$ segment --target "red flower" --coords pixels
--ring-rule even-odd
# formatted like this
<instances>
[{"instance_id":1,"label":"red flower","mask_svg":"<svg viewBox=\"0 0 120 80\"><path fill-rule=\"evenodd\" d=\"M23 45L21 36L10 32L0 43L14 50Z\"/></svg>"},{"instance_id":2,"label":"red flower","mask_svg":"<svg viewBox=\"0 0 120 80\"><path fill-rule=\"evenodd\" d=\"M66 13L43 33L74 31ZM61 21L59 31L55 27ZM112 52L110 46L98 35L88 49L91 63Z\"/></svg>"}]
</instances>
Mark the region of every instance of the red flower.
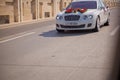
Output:
<instances>
[{"instance_id":1,"label":"red flower","mask_svg":"<svg viewBox=\"0 0 120 80\"><path fill-rule=\"evenodd\" d=\"M79 9L81 8L74 9L70 8L72 9L68 9L64 12L66 13L70 13L75 12L73 13L78 12L83 13L87 11L87 9L85 8Z\"/></svg>"},{"instance_id":2,"label":"red flower","mask_svg":"<svg viewBox=\"0 0 120 80\"><path fill-rule=\"evenodd\" d=\"M87 11L87 9L85 8L81 8L83 9L78 8L77 11L80 11L78 12L83 13Z\"/></svg>"},{"instance_id":3,"label":"red flower","mask_svg":"<svg viewBox=\"0 0 120 80\"><path fill-rule=\"evenodd\" d=\"M68 9L64 12L66 13L70 13L74 10L72 8L70 9Z\"/></svg>"},{"instance_id":4,"label":"red flower","mask_svg":"<svg viewBox=\"0 0 120 80\"><path fill-rule=\"evenodd\" d=\"M87 11L87 9L85 8L83 8L78 10L82 13L83 13Z\"/></svg>"}]
</instances>

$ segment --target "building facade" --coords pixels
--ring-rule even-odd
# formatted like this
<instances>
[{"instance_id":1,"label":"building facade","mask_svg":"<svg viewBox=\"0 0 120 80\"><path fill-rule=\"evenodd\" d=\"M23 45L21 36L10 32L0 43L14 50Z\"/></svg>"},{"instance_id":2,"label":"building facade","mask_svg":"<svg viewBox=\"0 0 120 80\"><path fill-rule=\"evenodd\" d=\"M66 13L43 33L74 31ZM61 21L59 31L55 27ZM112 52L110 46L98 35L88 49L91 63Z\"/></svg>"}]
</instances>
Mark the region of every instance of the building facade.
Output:
<instances>
[{"instance_id":1,"label":"building facade","mask_svg":"<svg viewBox=\"0 0 120 80\"><path fill-rule=\"evenodd\" d=\"M66 6L70 4L72 0L0 0L0 24L12 23L17 22L21 22L28 21L37 20L49 18L55 17L57 13L64 9ZM109 6L113 6L117 5L117 1L120 1L118 0L105 0L105 1Z\"/></svg>"},{"instance_id":2,"label":"building facade","mask_svg":"<svg viewBox=\"0 0 120 80\"><path fill-rule=\"evenodd\" d=\"M13 0L0 0L0 24L5 23L10 23L14 22L14 5Z\"/></svg>"}]
</instances>

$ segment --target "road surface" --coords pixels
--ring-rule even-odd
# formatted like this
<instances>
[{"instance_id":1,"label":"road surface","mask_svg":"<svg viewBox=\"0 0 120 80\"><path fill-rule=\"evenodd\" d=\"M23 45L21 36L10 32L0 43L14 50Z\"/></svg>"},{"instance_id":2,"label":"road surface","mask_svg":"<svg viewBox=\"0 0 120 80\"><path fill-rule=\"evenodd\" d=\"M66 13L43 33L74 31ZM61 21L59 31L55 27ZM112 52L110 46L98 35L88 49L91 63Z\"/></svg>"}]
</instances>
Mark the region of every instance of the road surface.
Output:
<instances>
[{"instance_id":1,"label":"road surface","mask_svg":"<svg viewBox=\"0 0 120 80\"><path fill-rule=\"evenodd\" d=\"M105 26L101 28L100 32L84 31L73 31L62 33L58 33L55 29L55 20L54 20L43 22L34 23L22 25L13 25L17 27L15 27L0 29L0 80L109 80L109 76L112 68L112 64L114 56L114 50L116 47L117 37L120 30L120 28L118 23L118 19L117 11L119 11L115 8L111 10L111 15L110 20L111 18L110 26Z\"/></svg>"}]
</instances>

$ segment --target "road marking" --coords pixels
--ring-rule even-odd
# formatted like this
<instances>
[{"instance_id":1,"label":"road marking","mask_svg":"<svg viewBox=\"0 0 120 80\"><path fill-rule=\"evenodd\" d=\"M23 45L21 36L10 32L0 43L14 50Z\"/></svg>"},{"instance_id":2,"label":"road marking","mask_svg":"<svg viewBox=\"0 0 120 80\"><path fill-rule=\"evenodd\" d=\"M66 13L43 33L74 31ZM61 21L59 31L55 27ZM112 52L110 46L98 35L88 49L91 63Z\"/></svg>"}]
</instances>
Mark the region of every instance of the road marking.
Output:
<instances>
[{"instance_id":1,"label":"road marking","mask_svg":"<svg viewBox=\"0 0 120 80\"><path fill-rule=\"evenodd\" d=\"M36 32L31 32L29 33L28 33L15 37L8 39L1 41L0 42L0 43L4 43L10 41L23 37L30 35L35 33Z\"/></svg>"},{"instance_id":2,"label":"road marking","mask_svg":"<svg viewBox=\"0 0 120 80\"><path fill-rule=\"evenodd\" d=\"M120 28L120 26L118 26L109 34L112 36L114 36Z\"/></svg>"}]
</instances>

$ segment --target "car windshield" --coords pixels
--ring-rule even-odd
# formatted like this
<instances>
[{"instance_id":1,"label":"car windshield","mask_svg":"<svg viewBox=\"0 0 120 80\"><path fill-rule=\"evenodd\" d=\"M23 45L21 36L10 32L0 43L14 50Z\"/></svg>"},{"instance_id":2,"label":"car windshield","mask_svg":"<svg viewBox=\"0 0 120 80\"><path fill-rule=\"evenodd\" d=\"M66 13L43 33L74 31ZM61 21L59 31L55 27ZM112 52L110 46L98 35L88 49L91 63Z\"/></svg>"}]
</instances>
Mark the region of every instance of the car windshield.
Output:
<instances>
[{"instance_id":1,"label":"car windshield","mask_svg":"<svg viewBox=\"0 0 120 80\"><path fill-rule=\"evenodd\" d=\"M74 8L72 9L81 8L92 9L96 9L97 7L97 2L95 1L81 1L79 2L73 2L65 9Z\"/></svg>"}]
</instances>

